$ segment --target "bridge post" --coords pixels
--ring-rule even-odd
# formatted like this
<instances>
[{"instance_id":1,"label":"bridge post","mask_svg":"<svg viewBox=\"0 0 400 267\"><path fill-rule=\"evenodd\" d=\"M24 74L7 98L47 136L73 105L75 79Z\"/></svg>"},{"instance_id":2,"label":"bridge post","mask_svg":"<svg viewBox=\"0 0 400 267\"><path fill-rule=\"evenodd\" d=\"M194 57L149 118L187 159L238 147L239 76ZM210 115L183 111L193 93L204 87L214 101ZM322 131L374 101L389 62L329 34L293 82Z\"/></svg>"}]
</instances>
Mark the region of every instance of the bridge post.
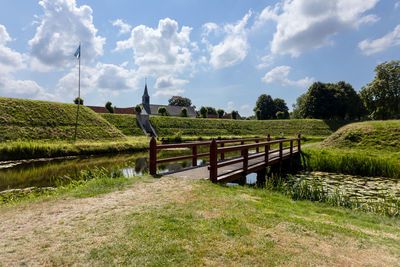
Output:
<instances>
[{"instance_id":1,"label":"bridge post","mask_svg":"<svg viewBox=\"0 0 400 267\"><path fill-rule=\"evenodd\" d=\"M298 145L298 151L300 154L301 148L301 135L299 132L298 137L298 141L297 139Z\"/></svg>"},{"instance_id":2,"label":"bridge post","mask_svg":"<svg viewBox=\"0 0 400 267\"><path fill-rule=\"evenodd\" d=\"M197 166L197 147L195 144L192 148L192 156L193 154L192 162L192 166Z\"/></svg>"},{"instance_id":3,"label":"bridge post","mask_svg":"<svg viewBox=\"0 0 400 267\"><path fill-rule=\"evenodd\" d=\"M156 175L157 171L157 151L157 143L155 137L153 136L150 141L150 174L152 175Z\"/></svg>"},{"instance_id":4,"label":"bridge post","mask_svg":"<svg viewBox=\"0 0 400 267\"><path fill-rule=\"evenodd\" d=\"M266 182L266 168L263 168L263 169L257 172L257 176L256 185L259 187L264 187Z\"/></svg>"},{"instance_id":5,"label":"bridge post","mask_svg":"<svg viewBox=\"0 0 400 267\"><path fill-rule=\"evenodd\" d=\"M248 148L244 149L243 149L241 153L243 157L243 169L244 175L247 175L248 165Z\"/></svg>"},{"instance_id":6,"label":"bridge post","mask_svg":"<svg viewBox=\"0 0 400 267\"><path fill-rule=\"evenodd\" d=\"M281 162L283 158L283 142L280 142L279 145L279 156Z\"/></svg>"},{"instance_id":7,"label":"bridge post","mask_svg":"<svg viewBox=\"0 0 400 267\"><path fill-rule=\"evenodd\" d=\"M256 153L259 153L259 147L256 147ZM259 143L259 140L256 140L256 143Z\"/></svg>"},{"instance_id":8,"label":"bridge post","mask_svg":"<svg viewBox=\"0 0 400 267\"><path fill-rule=\"evenodd\" d=\"M212 139L210 146L210 180L213 182L217 182L217 144L215 139Z\"/></svg>"},{"instance_id":9,"label":"bridge post","mask_svg":"<svg viewBox=\"0 0 400 267\"><path fill-rule=\"evenodd\" d=\"M270 134L268 132L267 137L267 141L271 141Z\"/></svg>"},{"instance_id":10,"label":"bridge post","mask_svg":"<svg viewBox=\"0 0 400 267\"><path fill-rule=\"evenodd\" d=\"M220 158L222 159L220 160L224 160L224 154L222 151L221 156ZM224 143L221 143L220 147L224 147Z\"/></svg>"},{"instance_id":11,"label":"bridge post","mask_svg":"<svg viewBox=\"0 0 400 267\"><path fill-rule=\"evenodd\" d=\"M290 157L292 157L293 151L293 140L291 140L290 143Z\"/></svg>"}]
</instances>

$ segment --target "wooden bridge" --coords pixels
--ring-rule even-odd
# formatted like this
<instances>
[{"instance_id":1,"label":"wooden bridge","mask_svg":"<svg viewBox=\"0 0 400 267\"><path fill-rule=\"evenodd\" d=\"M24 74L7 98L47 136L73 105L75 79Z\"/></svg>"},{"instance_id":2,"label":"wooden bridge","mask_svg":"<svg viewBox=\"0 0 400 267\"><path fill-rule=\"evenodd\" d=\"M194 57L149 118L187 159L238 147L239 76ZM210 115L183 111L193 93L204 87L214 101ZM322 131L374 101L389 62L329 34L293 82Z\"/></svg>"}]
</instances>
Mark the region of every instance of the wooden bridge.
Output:
<instances>
[{"instance_id":1,"label":"wooden bridge","mask_svg":"<svg viewBox=\"0 0 400 267\"><path fill-rule=\"evenodd\" d=\"M215 140L203 142L198 142L175 144L157 144L156 139L153 137L150 142L150 175L157 175L157 164L183 160L192 159L192 168L175 172L173 176L195 178L208 178L213 182L224 183L236 181L244 185L246 175L252 173L257 173L257 183L261 183L265 182L266 167L276 165L281 166L284 161L290 160L301 151L301 135L296 136L298 138L271 140L269 135L265 138L259 138L228 140ZM158 159L156 154L161 150L169 150L172 149L182 149L182 153L186 150L191 149L192 154L168 158ZM197 159L202 157L209 157L209 165L197 167ZM240 152L240 156L236 156L231 158L225 158L228 152ZM206 152L198 153L198 147L205 146L209 147Z\"/></svg>"}]
</instances>

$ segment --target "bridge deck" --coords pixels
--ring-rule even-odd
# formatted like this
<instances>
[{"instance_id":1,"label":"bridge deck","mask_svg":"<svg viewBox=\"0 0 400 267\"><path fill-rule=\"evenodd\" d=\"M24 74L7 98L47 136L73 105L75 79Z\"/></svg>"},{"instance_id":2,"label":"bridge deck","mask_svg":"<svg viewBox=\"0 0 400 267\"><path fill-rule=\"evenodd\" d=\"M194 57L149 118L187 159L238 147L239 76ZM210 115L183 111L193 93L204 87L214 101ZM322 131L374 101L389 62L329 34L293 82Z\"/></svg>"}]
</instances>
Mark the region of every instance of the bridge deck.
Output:
<instances>
[{"instance_id":1,"label":"bridge deck","mask_svg":"<svg viewBox=\"0 0 400 267\"><path fill-rule=\"evenodd\" d=\"M225 183L233 181L238 179L243 176L243 162L239 162L241 163L232 164L218 169L218 182ZM205 166L198 167L190 169L178 171L170 174L176 177L186 178L201 179L209 179L210 173L208 169L209 164ZM253 173L258 171L265 167L264 157L258 157L260 158L250 159L248 165L248 169L247 174ZM269 156L268 166L276 164L280 162L279 151L275 151L277 152L270 153ZM287 159L291 157L289 149L284 149L282 155L283 160ZM299 152L294 147L292 156L296 155Z\"/></svg>"}]
</instances>

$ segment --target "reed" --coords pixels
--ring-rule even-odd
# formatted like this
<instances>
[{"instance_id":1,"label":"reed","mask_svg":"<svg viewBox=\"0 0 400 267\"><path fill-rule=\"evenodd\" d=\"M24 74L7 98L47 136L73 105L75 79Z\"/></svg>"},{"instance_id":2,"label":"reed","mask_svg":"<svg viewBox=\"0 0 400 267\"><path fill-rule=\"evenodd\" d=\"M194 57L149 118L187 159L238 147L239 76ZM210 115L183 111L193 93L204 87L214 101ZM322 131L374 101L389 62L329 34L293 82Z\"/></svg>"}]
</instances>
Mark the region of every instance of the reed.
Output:
<instances>
[{"instance_id":1,"label":"reed","mask_svg":"<svg viewBox=\"0 0 400 267\"><path fill-rule=\"evenodd\" d=\"M398 153L374 153L373 151L363 150L344 150L329 148L323 148L319 149L313 148L303 149L301 157L303 166L309 171L323 171L364 176L383 177L400 178L400 162Z\"/></svg>"},{"instance_id":2,"label":"reed","mask_svg":"<svg viewBox=\"0 0 400 267\"><path fill-rule=\"evenodd\" d=\"M267 189L277 191L289 196L294 200L307 200L327 203L333 206L349 208L366 212L370 212L386 216L400 216L400 200L392 196L387 196L378 202L367 201L369 202L360 202L357 198L348 196L341 193L337 187L333 192L328 192L323 186L322 181L315 179L308 181L303 179L299 179L289 175L284 178L277 176L273 177L267 181L266 187Z\"/></svg>"}]
</instances>

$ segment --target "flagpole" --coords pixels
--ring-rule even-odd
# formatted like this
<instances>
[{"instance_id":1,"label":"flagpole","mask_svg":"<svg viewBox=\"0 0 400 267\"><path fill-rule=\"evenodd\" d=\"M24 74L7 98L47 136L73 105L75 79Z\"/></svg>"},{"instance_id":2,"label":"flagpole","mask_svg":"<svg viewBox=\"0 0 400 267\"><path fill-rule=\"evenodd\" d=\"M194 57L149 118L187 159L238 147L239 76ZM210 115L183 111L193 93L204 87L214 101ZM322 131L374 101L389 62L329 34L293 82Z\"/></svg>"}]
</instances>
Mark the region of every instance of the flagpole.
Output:
<instances>
[{"instance_id":1,"label":"flagpole","mask_svg":"<svg viewBox=\"0 0 400 267\"><path fill-rule=\"evenodd\" d=\"M78 90L78 102L76 118L75 128L74 141L75 142L77 137L77 133L78 121L79 116L80 100L81 100L80 95L80 82L81 64L81 50L82 50L81 46L81 42L79 42L79 67Z\"/></svg>"}]
</instances>

